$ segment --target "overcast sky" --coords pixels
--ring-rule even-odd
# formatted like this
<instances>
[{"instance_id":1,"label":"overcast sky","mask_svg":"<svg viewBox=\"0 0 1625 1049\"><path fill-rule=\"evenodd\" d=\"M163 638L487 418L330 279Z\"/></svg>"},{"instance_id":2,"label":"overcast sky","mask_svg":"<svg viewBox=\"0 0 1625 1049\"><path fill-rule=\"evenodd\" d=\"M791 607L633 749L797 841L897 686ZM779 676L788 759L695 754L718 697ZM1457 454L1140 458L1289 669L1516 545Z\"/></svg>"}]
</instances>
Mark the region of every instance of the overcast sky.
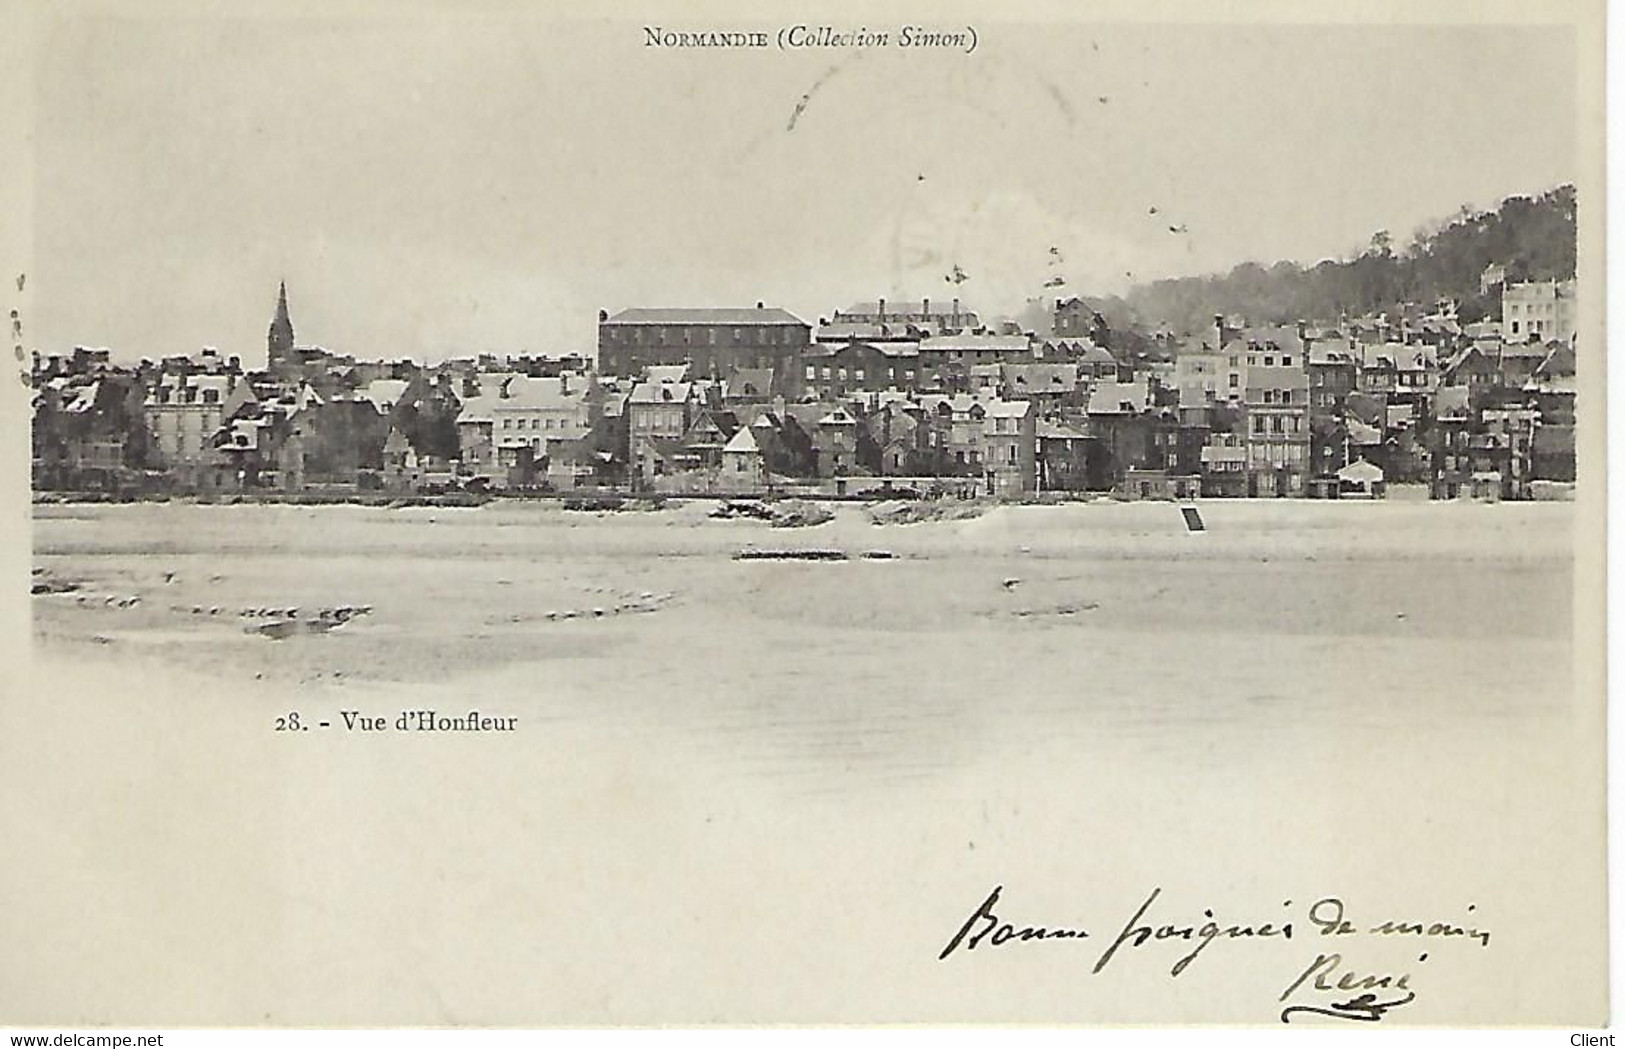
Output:
<instances>
[{"instance_id":1,"label":"overcast sky","mask_svg":"<svg viewBox=\"0 0 1625 1049\"><path fill-rule=\"evenodd\" d=\"M597 310L640 305L783 305L810 321L858 298L960 298L986 313L1014 310L1057 274L1071 293L1120 292L1131 282L1291 257L1307 264L1352 252L1383 227L1402 245L1419 224L1576 179L1575 38L1566 28L979 25L974 54L836 49L792 53L664 51L644 47L642 23L511 19L121 21L81 17L50 22L37 51L35 252L28 342L51 353L80 344L111 346L122 359L216 347L261 364L278 280L287 280L298 341L368 357L591 350ZM831 22L896 32L898 21ZM944 279L957 263L970 278L956 288ZM776 31L786 20L733 25ZM719 25L671 19L681 29Z\"/></svg>"}]
</instances>

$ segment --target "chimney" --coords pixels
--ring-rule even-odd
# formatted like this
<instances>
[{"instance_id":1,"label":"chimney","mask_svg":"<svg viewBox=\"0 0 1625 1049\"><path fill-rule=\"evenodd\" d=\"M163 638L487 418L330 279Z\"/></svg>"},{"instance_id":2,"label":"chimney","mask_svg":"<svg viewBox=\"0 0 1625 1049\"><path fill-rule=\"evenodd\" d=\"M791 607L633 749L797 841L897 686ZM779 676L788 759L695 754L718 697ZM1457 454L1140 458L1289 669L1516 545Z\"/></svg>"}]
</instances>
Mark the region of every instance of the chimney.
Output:
<instances>
[{"instance_id":1,"label":"chimney","mask_svg":"<svg viewBox=\"0 0 1625 1049\"><path fill-rule=\"evenodd\" d=\"M957 329L960 325L960 301L956 296L952 301L952 326Z\"/></svg>"},{"instance_id":2,"label":"chimney","mask_svg":"<svg viewBox=\"0 0 1625 1049\"><path fill-rule=\"evenodd\" d=\"M885 308L886 304L884 298L879 298L877 304L877 324L885 325Z\"/></svg>"},{"instance_id":3,"label":"chimney","mask_svg":"<svg viewBox=\"0 0 1625 1049\"><path fill-rule=\"evenodd\" d=\"M605 323L608 319L608 314L606 310L600 309L598 312L598 318L600 323Z\"/></svg>"},{"instance_id":4,"label":"chimney","mask_svg":"<svg viewBox=\"0 0 1625 1049\"><path fill-rule=\"evenodd\" d=\"M1224 318L1222 314L1214 314L1214 322L1216 338L1215 351L1218 352L1223 350L1225 329Z\"/></svg>"},{"instance_id":5,"label":"chimney","mask_svg":"<svg viewBox=\"0 0 1625 1049\"><path fill-rule=\"evenodd\" d=\"M560 395L566 397L570 395L569 378L569 374L561 370L559 377L560 381Z\"/></svg>"},{"instance_id":6,"label":"chimney","mask_svg":"<svg viewBox=\"0 0 1625 1049\"><path fill-rule=\"evenodd\" d=\"M922 321L930 321L930 302L929 298L923 298L921 309Z\"/></svg>"},{"instance_id":7,"label":"chimney","mask_svg":"<svg viewBox=\"0 0 1625 1049\"><path fill-rule=\"evenodd\" d=\"M756 308L759 310L765 309L765 305L763 301L759 300L756 304Z\"/></svg>"}]
</instances>

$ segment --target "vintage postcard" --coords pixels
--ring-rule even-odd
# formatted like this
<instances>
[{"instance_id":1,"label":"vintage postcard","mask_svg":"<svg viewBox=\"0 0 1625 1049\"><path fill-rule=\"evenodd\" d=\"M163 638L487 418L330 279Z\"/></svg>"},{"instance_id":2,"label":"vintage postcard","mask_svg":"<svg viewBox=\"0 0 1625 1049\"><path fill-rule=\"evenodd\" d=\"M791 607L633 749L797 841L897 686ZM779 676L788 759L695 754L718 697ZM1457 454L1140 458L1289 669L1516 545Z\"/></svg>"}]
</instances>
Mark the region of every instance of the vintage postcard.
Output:
<instances>
[{"instance_id":1,"label":"vintage postcard","mask_svg":"<svg viewBox=\"0 0 1625 1049\"><path fill-rule=\"evenodd\" d=\"M581 1025L1222 1024L1358 1029L1606 1023L1602 3L867 4L75 3L1 11L6 391L6 675L0 679L0 1024L22 1027L541 1027Z\"/></svg>"}]
</instances>

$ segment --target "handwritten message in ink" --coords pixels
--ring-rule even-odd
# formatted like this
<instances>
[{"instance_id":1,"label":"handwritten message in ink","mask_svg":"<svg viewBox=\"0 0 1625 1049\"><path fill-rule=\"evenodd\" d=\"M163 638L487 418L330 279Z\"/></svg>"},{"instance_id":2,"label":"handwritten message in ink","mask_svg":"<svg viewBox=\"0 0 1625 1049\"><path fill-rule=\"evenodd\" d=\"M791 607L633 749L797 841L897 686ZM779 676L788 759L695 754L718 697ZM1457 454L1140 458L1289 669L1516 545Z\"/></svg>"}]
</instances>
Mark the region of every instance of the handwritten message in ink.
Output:
<instances>
[{"instance_id":1,"label":"handwritten message in ink","mask_svg":"<svg viewBox=\"0 0 1625 1049\"><path fill-rule=\"evenodd\" d=\"M1016 914L1004 898L1004 886L996 886L949 937L937 956L942 963L966 958L975 951L1008 950L1041 942L1064 940L1090 944L1091 975L1146 959L1177 980L1214 953L1225 953L1261 943L1302 944L1301 961L1285 973L1274 1005L1283 1024L1318 1018L1374 1023L1416 1000L1419 971L1439 949L1489 949L1492 932L1477 921L1477 905L1469 902L1457 916L1358 915L1350 904L1335 896L1323 896L1305 905L1286 899L1274 913L1233 916L1208 907L1193 912L1168 903L1160 887L1152 888L1125 920L1102 926L1101 934L1075 923L1041 921ZM1361 968L1358 959L1361 945L1375 941L1416 943L1415 961L1402 969Z\"/></svg>"}]
</instances>

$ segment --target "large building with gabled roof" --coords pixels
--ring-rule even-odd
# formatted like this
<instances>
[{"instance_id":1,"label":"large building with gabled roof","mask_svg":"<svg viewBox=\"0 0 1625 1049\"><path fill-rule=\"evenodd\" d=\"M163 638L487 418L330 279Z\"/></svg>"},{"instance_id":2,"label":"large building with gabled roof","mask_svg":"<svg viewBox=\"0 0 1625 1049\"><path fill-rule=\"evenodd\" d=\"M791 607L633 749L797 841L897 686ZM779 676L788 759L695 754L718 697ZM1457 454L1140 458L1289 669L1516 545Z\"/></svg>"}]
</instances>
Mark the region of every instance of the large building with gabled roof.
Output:
<instances>
[{"instance_id":1,"label":"large building with gabled roof","mask_svg":"<svg viewBox=\"0 0 1625 1049\"><path fill-rule=\"evenodd\" d=\"M740 372L771 369L776 388L773 392L793 399L799 396L803 352L810 343L810 326L792 313L759 303L753 308L630 308L613 315L599 312L598 366L601 375L639 377L647 367L688 363L690 378L728 380Z\"/></svg>"}]
</instances>

